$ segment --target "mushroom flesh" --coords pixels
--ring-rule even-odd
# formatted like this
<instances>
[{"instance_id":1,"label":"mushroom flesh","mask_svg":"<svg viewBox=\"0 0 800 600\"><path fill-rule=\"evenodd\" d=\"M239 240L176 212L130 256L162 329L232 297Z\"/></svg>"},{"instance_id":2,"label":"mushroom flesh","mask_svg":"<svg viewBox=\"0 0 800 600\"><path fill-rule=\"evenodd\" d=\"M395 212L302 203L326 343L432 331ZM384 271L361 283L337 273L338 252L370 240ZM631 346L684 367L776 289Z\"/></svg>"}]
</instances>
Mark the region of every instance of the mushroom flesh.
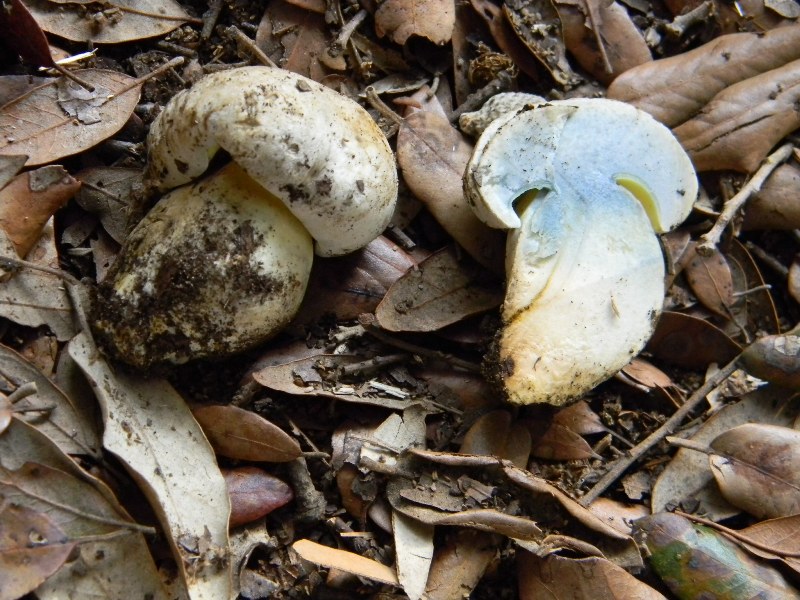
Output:
<instances>
[{"instance_id":1,"label":"mushroom flesh","mask_svg":"<svg viewBox=\"0 0 800 600\"><path fill-rule=\"evenodd\" d=\"M624 367L643 347L651 335L664 298L664 260L657 235L680 224L690 212L699 186L690 160L670 131L645 113L625 103L601 99L578 99L528 106L495 119L480 136L464 177L466 196L479 218L492 227L509 229L506 257L507 291L502 311L503 327L498 340L497 373L511 403L523 404L543 402L558 405L574 400Z\"/></svg>"}]
</instances>

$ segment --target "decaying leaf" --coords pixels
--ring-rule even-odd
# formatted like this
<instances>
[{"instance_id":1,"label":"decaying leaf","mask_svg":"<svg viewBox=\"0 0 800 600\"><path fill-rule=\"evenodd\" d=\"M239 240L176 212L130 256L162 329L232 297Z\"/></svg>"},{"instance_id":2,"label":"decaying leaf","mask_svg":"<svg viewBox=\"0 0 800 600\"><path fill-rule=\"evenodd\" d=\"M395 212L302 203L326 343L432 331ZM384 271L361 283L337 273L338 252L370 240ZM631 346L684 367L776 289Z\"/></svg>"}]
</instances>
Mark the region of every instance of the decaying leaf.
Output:
<instances>
[{"instance_id":1,"label":"decaying leaf","mask_svg":"<svg viewBox=\"0 0 800 600\"><path fill-rule=\"evenodd\" d=\"M722 498L715 483L705 454L684 448L680 448L659 476L653 488L651 506L653 513L661 512L670 507L693 508L714 520L728 517L739 512ZM700 445L707 445L720 434L737 426L750 422L770 423L776 425L789 426L794 418L792 412L782 409L789 395L787 391L768 386L746 394L736 402L725 406L703 423L688 439Z\"/></svg>"},{"instance_id":2,"label":"decaying leaf","mask_svg":"<svg viewBox=\"0 0 800 600\"><path fill-rule=\"evenodd\" d=\"M0 189L6 186L23 167L26 162L28 157L25 155L0 155ZM2 99L0 99L0 104L2 104Z\"/></svg>"},{"instance_id":3,"label":"decaying leaf","mask_svg":"<svg viewBox=\"0 0 800 600\"><path fill-rule=\"evenodd\" d=\"M619 75L632 68L652 60L650 50L642 35L623 6L613 0L557 0L554 4L562 23L564 42L567 48L583 68L599 81L607 85Z\"/></svg>"},{"instance_id":4,"label":"decaying leaf","mask_svg":"<svg viewBox=\"0 0 800 600\"><path fill-rule=\"evenodd\" d=\"M229 527L234 528L261 518L291 501L294 496L292 489L285 483L276 477L257 467L249 466L244 466L233 469L223 469L222 472L230 498L231 508Z\"/></svg>"},{"instance_id":5,"label":"decaying leaf","mask_svg":"<svg viewBox=\"0 0 800 600\"><path fill-rule=\"evenodd\" d=\"M118 243L122 243L127 233L128 212L132 198L141 191L143 175L141 169L121 167L95 167L80 171L75 176L81 183L81 188L76 197L76 202L85 210L98 216L107 233Z\"/></svg>"},{"instance_id":6,"label":"decaying leaf","mask_svg":"<svg viewBox=\"0 0 800 600\"><path fill-rule=\"evenodd\" d=\"M678 366L703 370L709 363L726 364L740 353L741 347L724 332L708 321L682 313L665 310L661 315L655 331L647 345L647 349L657 358Z\"/></svg>"},{"instance_id":7,"label":"decaying leaf","mask_svg":"<svg viewBox=\"0 0 800 600\"><path fill-rule=\"evenodd\" d=\"M521 549L517 555L517 571L520 600L538 600L546 598L591 598L595 600L667 600L664 596L623 569L605 558L596 557L578 558L568 558L552 554L545 557L540 557Z\"/></svg>"},{"instance_id":8,"label":"decaying leaf","mask_svg":"<svg viewBox=\"0 0 800 600\"><path fill-rule=\"evenodd\" d=\"M707 597L741 599L760 597L792 600L800 598L800 594L792 587L778 571L751 557L731 541L707 527L693 524L686 518L670 513L658 513L637 522L637 527L646 534L645 542L650 554L649 559L655 570L676 596L685 600Z\"/></svg>"},{"instance_id":9,"label":"decaying leaf","mask_svg":"<svg viewBox=\"0 0 800 600\"><path fill-rule=\"evenodd\" d=\"M709 456L712 471L723 495L729 502L759 518L773 518L789 516L800 513L800 431L781 426L758 423L744 424L724 432L715 438L709 446L717 453Z\"/></svg>"},{"instance_id":10,"label":"decaying leaf","mask_svg":"<svg viewBox=\"0 0 800 600\"><path fill-rule=\"evenodd\" d=\"M96 91L90 92L64 77L55 78L12 101L0 108L0 155L23 154L28 155L27 166L44 164L88 149L119 131L127 121L138 101L141 84L131 77L115 71L96 69L77 70L77 75L94 86Z\"/></svg>"},{"instance_id":11,"label":"decaying leaf","mask_svg":"<svg viewBox=\"0 0 800 600\"><path fill-rule=\"evenodd\" d=\"M42 67L53 67L54 63L48 43L41 28L21 0L9 0L0 13L0 29L4 34L4 42L11 51L19 55L29 64Z\"/></svg>"},{"instance_id":12,"label":"decaying leaf","mask_svg":"<svg viewBox=\"0 0 800 600\"><path fill-rule=\"evenodd\" d=\"M748 346L742 353L740 360L741 365L752 375L769 382L794 390L800 389L800 339L794 330L785 334L764 336Z\"/></svg>"},{"instance_id":13,"label":"decaying leaf","mask_svg":"<svg viewBox=\"0 0 800 600\"><path fill-rule=\"evenodd\" d=\"M722 36L693 50L664 59L644 64L630 70L615 80L609 89L608 97L630 103L651 114L658 120L671 127L678 125L696 114L716 95L729 86L759 74L775 69L800 58L800 25L779 28L763 33L739 33Z\"/></svg>"},{"instance_id":14,"label":"decaying leaf","mask_svg":"<svg viewBox=\"0 0 800 600\"><path fill-rule=\"evenodd\" d=\"M390 331L434 331L473 315L488 311L502 303L502 292L492 279L492 277L466 256L459 257L454 248L445 248L419 264L419 269L409 272L393 284L376 310L376 316L382 327Z\"/></svg>"},{"instance_id":15,"label":"decaying leaf","mask_svg":"<svg viewBox=\"0 0 800 600\"><path fill-rule=\"evenodd\" d=\"M172 0L117 0L98 6L96 10L87 10L87 2L65 2L49 0L24 0L25 4L45 31L76 42L117 43L162 35L171 31L190 19L180 4Z\"/></svg>"},{"instance_id":16,"label":"decaying leaf","mask_svg":"<svg viewBox=\"0 0 800 600\"><path fill-rule=\"evenodd\" d=\"M379 5L375 15L375 28L379 36L388 36L397 44L405 44L408 39L413 36L423 37L440 46L450 41L455 23L455 9L453 0L386 0Z\"/></svg>"},{"instance_id":17,"label":"decaying leaf","mask_svg":"<svg viewBox=\"0 0 800 600\"><path fill-rule=\"evenodd\" d=\"M227 406L206 406L194 408L192 412L215 451L219 455L240 460L272 462L288 462L301 456L302 452L298 442L274 424L253 412L231 405Z\"/></svg>"},{"instance_id":18,"label":"decaying leaf","mask_svg":"<svg viewBox=\"0 0 800 600\"><path fill-rule=\"evenodd\" d=\"M775 169L758 192L748 201L744 213L743 228L750 230L755 229L776 230L795 229L800 227L800 203L795 201L800 193L800 166L794 162L781 165Z\"/></svg>"},{"instance_id":19,"label":"decaying leaf","mask_svg":"<svg viewBox=\"0 0 800 600\"><path fill-rule=\"evenodd\" d=\"M103 409L105 424L103 443L106 449L114 453L137 478L163 524L185 583L191 594L199 597L226 598L231 596L231 583L224 556L228 545L227 529L230 505L224 480L219 470L212 450L183 400L165 380L143 379L112 371L89 338L81 334L70 342L69 352L90 380Z\"/></svg>"},{"instance_id":20,"label":"decaying leaf","mask_svg":"<svg viewBox=\"0 0 800 600\"><path fill-rule=\"evenodd\" d=\"M414 194L425 203L428 209L442 226L472 257L498 276L504 272L505 234L483 224L469 207L464 196L462 179L466 165L472 153L472 144L442 116L426 111L417 111L406 117L398 133L397 146L397 157L404 179Z\"/></svg>"},{"instance_id":21,"label":"decaying leaf","mask_svg":"<svg viewBox=\"0 0 800 600\"><path fill-rule=\"evenodd\" d=\"M684 270L689 284L700 302L715 313L729 319L731 315L731 308L734 302L734 291L731 270L724 255L716 248L708 255L698 254L695 250L695 245L692 243L685 256L686 265Z\"/></svg>"},{"instance_id":22,"label":"decaying leaf","mask_svg":"<svg viewBox=\"0 0 800 600\"><path fill-rule=\"evenodd\" d=\"M466 529L458 529L449 536L447 542L436 549L425 592L426 596L429 600L449 600L466 597L472 592L487 569L497 557L498 548L501 538L484 532Z\"/></svg>"},{"instance_id":23,"label":"decaying leaf","mask_svg":"<svg viewBox=\"0 0 800 600\"><path fill-rule=\"evenodd\" d=\"M3 580L0 584L0 597L4 600L14 600L34 590L59 568L69 556L76 544L67 537L46 515L26 507L4 501L0 506L0 569L4 573Z\"/></svg>"},{"instance_id":24,"label":"decaying leaf","mask_svg":"<svg viewBox=\"0 0 800 600\"><path fill-rule=\"evenodd\" d=\"M397 511L392 511L392 528L397 556L396 561L397 577L410 600L420 600L424 594L432 561L434 549L434 527L416 520Z\"/></svg>"},{"instance_id":25,"label":"decaying leaf","mask_svg":"<svg viewBox=\"0 0 800 600\"><path fill-rule=\"evenodd\" d=\"M75 195L81 184L61 166L50 165L20 174L0 190L0 226L5 232L9 240L13 243L18 255L23 259L39 239L47 223L53 214Z\"/></svg>"},{"instance_id":26,"label":"decaying leaf","mask_svg":"<svg viewBox=\"0 0 800 600\"><path fill-rule=\"evenodd\" d=\"M509 460L514 464L522 468L526 467L531 450L531 435L523 423L515 422L510 412L506 410L496 410L487 413L478 418L467 431L459 451L465 454L483 455L500 457Z\"/></svg>"},{"instance_id":27,"label":"decaying leaf","mask_svg":"<svg viewBox=\"0 0 800 600\"><path fill-rule=\"evenodd\" d=\"M744 547L753 554L764 558L781 560L796 572L800 574L800 559L798 555L800 551L800 514L786 517L767 520L756 523L744 529L737 531L737 540L744 542ZM752 545L746 542L751 541Z\"/></svg>"}]
</instances>

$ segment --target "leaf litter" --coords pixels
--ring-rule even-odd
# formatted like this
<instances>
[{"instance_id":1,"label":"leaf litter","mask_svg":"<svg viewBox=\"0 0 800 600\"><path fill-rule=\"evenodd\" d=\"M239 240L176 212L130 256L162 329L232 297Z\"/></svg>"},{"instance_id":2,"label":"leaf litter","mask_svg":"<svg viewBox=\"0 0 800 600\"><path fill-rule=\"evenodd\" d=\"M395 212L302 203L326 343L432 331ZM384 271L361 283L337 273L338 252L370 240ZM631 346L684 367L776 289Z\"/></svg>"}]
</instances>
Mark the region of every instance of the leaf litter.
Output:
<instances>
[{"instance_id":1,"label":"leaf litter","mask_svg":"<svg viewBox=\"0 0 800 600\"><path fill-rule=\"evenodd\" d=\"M780 199L795 193L797 156L770 174L720 239L698 238L770 152L799 126L796 113L797 16L774 3L748 3L765 31L728 33L750 24L724 6L707 21L691 21L675 3L474 2L460 5L398 1L375 8L343 3L273 2L265 9L231 5L197 19L191 6L121 2L99 6L31 0L25 4L47 37L98 43L97 54L69 79L52 75L30 88L0 77L0 91L9 95L0 111L0 194L12 198L2 245L3 350L0 413L4 499L0 516L4 544L31 564L0 597L59 598L67 588L85 596L100 595L98 574L118 590L166 598L166 586L189 597L313 595L326 587L359 596L400 587L409 598L536 597L556 581L558 595L658 598L702 593L693 583L712 574L724 585L796 597L774 565L797 570L794 435L797 356L793 327L797 316L796 217ZM254 353L224 361L177 367L166 373L134 374L98 356L84 328L86 315L77 278L98 281L131 227L154 201L142 182L144 131L165 101L200 75L233 63L269 60L362 100L392 139L409 200L382 237L356 255L317 262L301 313L281 337ZM645 354L610 381L561 411L533 407L511 410L493 385L492 347L503 290L503 235L476 222L464 199L460 178L472 151L471 130L452 125L501 90L521 90L552 99L603 95L637 104L673 128L703 175L704 206L671 238L666 306ZM38 36L12 42L11 55L32 66L52 66ZM7 541L20 521L42 533L34 548ZM90 460L113 474L109 488L82 469ZM160 576L146 543L154 527L165 533L158 549ZM768 507L756 501L764 484L781 490ZM100 438L120 462L99 459ZM136 77L160 64L157 80ZM701 551L713 561L681 562ZM677 509L705 525L668 513ZM138 48L107 45L136 40Z\"/></svg>"}]
</instances>

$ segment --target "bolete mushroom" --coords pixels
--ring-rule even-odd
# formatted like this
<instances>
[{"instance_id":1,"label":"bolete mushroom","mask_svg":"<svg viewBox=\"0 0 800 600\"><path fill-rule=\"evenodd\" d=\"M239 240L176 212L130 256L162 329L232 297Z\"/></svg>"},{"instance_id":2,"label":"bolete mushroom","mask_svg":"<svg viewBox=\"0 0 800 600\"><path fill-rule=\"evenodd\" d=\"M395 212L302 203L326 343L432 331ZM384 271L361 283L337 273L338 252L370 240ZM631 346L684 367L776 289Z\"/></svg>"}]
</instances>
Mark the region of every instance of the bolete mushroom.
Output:
<instances>
[{"instance_id":1,"label":"bolete mushroom","mask_svg":"<svg viewBox=\"0 0 800 600\"><path fill-rule=\"evenodd\" d=\"M690 212L699 186L689 158L669 130L647 114L624 103L602 99L579 99L528 106L495 119L480 137L464 176L465 194L479 218L492 227L509 229L506 257L507 290L502 311L503 327L498 340L497 373L511 402L521 404L545 402L559 406L580 396L621 369L642 349L652 332L664 298L664 262L657 234L679 225Z\"/></svg>"},{"instance_id":2,"label":"bolete mushroom","mask_svg":"<svg viewBox=\"0 0 800 600\"><path fill-rule=\"evenodd\" d=\"M393 154L382 131L359 104L309 79L287 71L262 67L245 67L208 75L190 89L177 94L153 123L148 139L149 151L147 173L148 185L160 191L176 188L164 196L131 233L110 272L96 292L94 331L104 349L116 357L139 368L169 363L180 364L196 358L229 356L265 341L290 321L303 298L314 251L323 257L344 254L366 245L384 230L392 214L397 194L397 174ZM233 162L198 182L185 186L204 174L217 151L225 150Z\"/></svg>"}]
</instances>

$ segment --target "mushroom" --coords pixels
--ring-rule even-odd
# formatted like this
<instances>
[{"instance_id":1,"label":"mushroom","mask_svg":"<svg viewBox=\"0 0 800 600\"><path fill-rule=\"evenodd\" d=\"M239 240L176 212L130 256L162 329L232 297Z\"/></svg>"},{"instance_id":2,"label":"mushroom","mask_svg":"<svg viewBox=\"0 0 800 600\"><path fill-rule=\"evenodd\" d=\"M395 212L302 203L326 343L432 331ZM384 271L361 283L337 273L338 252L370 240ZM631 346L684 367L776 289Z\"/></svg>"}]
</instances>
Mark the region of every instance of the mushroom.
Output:
<instances>
[{"instance_id":1,"label":"mushroom","mask_svg":"<svg viewBox=\"0 0 800 600\"><path fill-rule=\"evenodd\" d=\"M287 71L262 67L246 67L212 74L173 98L154 122L149 133L148 184L158 191L170 190L131 232L106 279L95 292L93 328L100 344L109 354L139 368L182 363L198 358L227 356L246 350L272 337L292 319L303 298L314 254L325 256L345 254L366 245L386 229L397 197L397 175L393 154L382 131L359 104L309 79ZM196 182L219 150L225 150L233 162Z\"/></svg>"},{"instance_id":2,"label":"mushroom","mask_svg":"<svg viewBox=\"0 0 800 600\"><path fill-rule=\"evenodd\" d=\"M681 224L691 210L699 186L690 160L670 131L647 114L624 103L602 99L578 99L528 106L495 119L481 135L464 175L465 193L477 216L490 226L509 229L506 258L507 289L502 311L503 327L497 343L497 374L512 404L543 403L560 405L575 399L623 368L642 349L652 333L664 299L664 262L657 235Z\"/></svg>"}]
</instances>

